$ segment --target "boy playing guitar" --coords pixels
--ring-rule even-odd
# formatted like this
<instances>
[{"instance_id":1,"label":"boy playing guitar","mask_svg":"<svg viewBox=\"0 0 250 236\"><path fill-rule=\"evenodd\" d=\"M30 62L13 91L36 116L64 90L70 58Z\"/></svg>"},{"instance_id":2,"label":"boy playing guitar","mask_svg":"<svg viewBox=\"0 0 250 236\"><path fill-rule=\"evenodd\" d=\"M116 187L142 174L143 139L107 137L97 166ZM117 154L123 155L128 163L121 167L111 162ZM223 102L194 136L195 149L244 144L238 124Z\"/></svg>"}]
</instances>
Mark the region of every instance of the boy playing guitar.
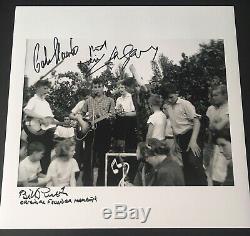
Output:
<instances>
[{"instance_id":1,"label":"boy playing guitar","mask_svg":"<svg viewBox=\"0 0 250 236\"><path fill-rule=\"evenodd\" d=\"M97 185L104 186L105 164L105 153L109 151L110 147L111 137L111 125L109 119L105 119L113 116L115 109L115 104L113 99L104 95L104 85L102 80L98 79L94 79L92 86L92 96L87 99L83 106L82 110L84 114L88 113L90 118L89 120L92 125L94 125L96 118L100 118L105 117L102 121L98 122L97 128L92 132L87 135L85 140L86 146L85 156L83 158L83 186L93 186L93 169L95 162L95 156L98 162L98 172ZM86 121L82 120L82 115L76 115L78 121L82 128L86 127ZM88 129L88 123L87 126Z\"/></svg>"},{"instance_id":2,"label":"boy playing guitar","mask_svg":"<svg viewBox=\"0 0 250 236\"><path fill-rule=\"evenodd\" d=\"M29 100L23 111L28 118L25 123L24 129L27 134L27 138L28 144L35 141L38 141L44 144L45 148L44 156L41 160L42 173L46 174L49 163L50 165L51 150L53 147L54 128L55 128L58 121L54 119L54 116L51 109L49 104L44 97L49 93L50 87L50 82L46 80L40 80L35 84L36 88L36 92L34 96Z\"/></svg>"}]
</instances>

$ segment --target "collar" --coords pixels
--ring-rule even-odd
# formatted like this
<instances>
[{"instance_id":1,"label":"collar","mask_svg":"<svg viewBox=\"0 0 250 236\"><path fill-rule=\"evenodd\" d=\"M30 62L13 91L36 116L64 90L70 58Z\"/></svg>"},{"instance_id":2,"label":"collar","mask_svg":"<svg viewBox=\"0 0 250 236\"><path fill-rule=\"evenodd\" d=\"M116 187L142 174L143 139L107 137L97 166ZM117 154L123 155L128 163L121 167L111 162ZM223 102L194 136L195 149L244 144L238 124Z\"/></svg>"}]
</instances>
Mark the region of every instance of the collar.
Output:
<instances>
[{"instance_id":1,"label":"collar","mask_svg":"<svg viewBox=\"0 0 250 236\"><path fill-rule=\"evenodd\" d=\"M106 98L106 95L103 94L102 96L98 97L99 96L91 97L91 98L98 101L101 101Z\"/></svg>"},{"instance_id":2,"label":"collar","mask_svg":"<svg viewBox=\"0 0 250 236\"><path fill-rule=\"evenodd\" d=\"M178 104L181 103L181 98L178 97L176 103L174 104Z\"/></svg>"},{"instance_id":3,"label":"collar","mask_svg":"<svg viewBox=\"0 0 250 236\"><path fill-rule=\"evenodd\" d=\"M37 99L41 100L45 100L45 97L41 97L36 94L33 96Z\"/></svg>"},{"instance_id":4,"label":"collar","mask_svg":"<svg viewBox=\"0 0 250 236\"><path fill-rule=\"evenodd\" d=\"M163 111L160 110L156 110L158 111L154 111L154 113L161 113Z\"/></svg>"},{"instance_id":5,"label":"collar","mask_svg":"<svg viewBox=\"0 0 250 236\"><path fill-rule=\"evenodd\" d=\"M130 97L131 95L131 94L127 92L126 91L125 96L120 96L123 98Z\"/></svg>"},{"instance_id":6,"label":"collar","mask_svg":"<svg viewBox=\"0 0 250 236\"><path fill-rule=\"evenodd\" d=\"M225 103L219 106L214 106L216 110L217 109L221 109L228 106L228 102Z\"/></svg>"}]
</instances>

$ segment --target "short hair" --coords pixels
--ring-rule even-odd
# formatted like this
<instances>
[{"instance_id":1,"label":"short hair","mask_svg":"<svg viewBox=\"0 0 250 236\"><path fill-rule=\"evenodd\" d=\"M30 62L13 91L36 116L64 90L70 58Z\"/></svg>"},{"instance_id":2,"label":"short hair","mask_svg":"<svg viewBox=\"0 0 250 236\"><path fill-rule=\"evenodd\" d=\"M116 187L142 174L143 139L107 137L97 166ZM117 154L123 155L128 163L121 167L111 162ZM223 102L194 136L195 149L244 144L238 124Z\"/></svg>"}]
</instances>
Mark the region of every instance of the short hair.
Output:
<instances>
[{"instance_id":1,"label":"short hair","mask_svg":"<svg viewBox=\"0 0 250 236\"><path fill-rule=\"evenodd\" d=\"M143 142L139 142L141 143L138 143L137 148L138 148L140 152L140 156L137 157L138 160L146 160L144 159L150 156L153 156L153 153L150 147L145 144L147 143Z\"/></svg>"},{"instance_id":2,"label":"short hair","mask_svg":"<svg viewBox=\"0 0 250 236\"><path fill-rule=\"evenodd\" d=\"M64 119L67 118L71 119L69 114L67 113L68 114L64 114Z\"/></svg>"},{"instance_id":3,"label":"short hair","mask_svg":"<svg viewBox=\"0 0 250 236\"><path fill-rule=\"evenodd\" d=\"M66 139L57 143L55 150L57 158L58 157L67 157L69 151L72 146L75 146L75 142L70 139Z\"/></svg>"},{"instance_id":4,"label":"short hair","mask_svg":"<svg viewBox=\"0 0 250 236\"><path fill-rule=\"evenodd\" d=\"M41 143L41 142L33 141L35 142L31 142L28 146L28 155L30 155L35 152L38 152L45 151L45 147L44 144Z\"/></svg>"},{"instance_id":5,"label":"short hair","mask_svg":"<svg viewBox=\"0 0 250 236\"><path fill-rule=\"evenodd\" d=\"M97 77L93 79L92 82L93 86L95 84L102 84L100 85L104 86L104 82L102 78Z\"/></svg>"},{"instance_id":6,"label":"short hair","mask_svg":"<svg viewBox=\"0 0 250 236\"><path fill-rule=\"evenodd\" d=\"M229 130L229 128L225 128L221 130L215 132L214 136L214 140L217 140L218 138L222 138L230 142L231 142L230 128Z\"/></svg>"},{"instance_id":7,"label":"short hair","mask_svg":"<svg viewBox=\"0 0 250 236\"><path fill-rule=\"evenodd\" d=\"M157 106L161 107L162 105L162 101L163 103L161 96L157 94L152 94L148 100L149 104L153 106Z\"/></svg>"},{"instance_id":8,"label":"short hair","mask_svg":"<svg viewBox=\"0 0 250 236\"><path fill-rule=\"evenodd\" d=\"M175 94L179 93L179 91L176 86L177 85L171 84L167 85L163 85L161 89L159 90L161 90L160 93L164 99L169 98L167 97L171 94Z\"/></svg>"},{"instance_id":9,"label":"short hair","mask_svg":"<svg viewBox=\"0 0 250 236\"><path fill-rule=\"evenodd\" d=\"M148 139L148 144L151 148L151 149L155 156L156 155L160 155L164 154L168 155L170 153L170 149L169 145L165 142L157 139L155 138L152 138Z\"/></svg>"},{"instance_id":10,"label":"short hair","mask_svg":"<svg viewBox=\"0 0 250 236\"><path fill-rule=\"evenodd\" d=\"M152 156L163 155L163 154L168 155L170 154L170 149L169 145L165 142L154 138L150 138L149 140L148 138L148 145L144 142L140 142L137 147L140 151L140 157L137 158L142 160L148 157Z\"/></svg>"},{"instance_id":11,"label":"short hair","mask_svg":"<svg viewBox=\"0 0 250 236\"><path fill-rule=\"evenodd\" d=\"M35 87L38 88L45 86L50 87L51 87L51 82L50 82L47 80L39 80L35 83Z\"/></svg>"},{"instance_id":12,"label":"short hair","mask_svg":"<svg viewBox=\"0 0 250 236\"><path fill-rule=\"evenodd\" d=\"M216 85L212 87L212 91L220 89L221 94L225 96L228 96L227 90L227 86L224 84L219 84L221 85Z\"/></svg>"}]
</instances>

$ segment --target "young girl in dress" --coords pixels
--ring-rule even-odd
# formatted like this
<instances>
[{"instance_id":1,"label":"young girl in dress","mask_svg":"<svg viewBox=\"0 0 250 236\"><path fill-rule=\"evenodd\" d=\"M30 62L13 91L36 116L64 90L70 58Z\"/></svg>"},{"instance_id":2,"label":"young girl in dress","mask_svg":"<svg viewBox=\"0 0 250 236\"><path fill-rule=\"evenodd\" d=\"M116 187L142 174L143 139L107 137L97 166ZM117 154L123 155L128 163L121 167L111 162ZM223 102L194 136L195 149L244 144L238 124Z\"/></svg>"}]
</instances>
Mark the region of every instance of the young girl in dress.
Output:
<instances>
[{"instance_id":1,"label":"young girl in dress","mask_svg":"<svg viewBox=\"0 0 250 236\"><path fill-rule=\"evenodd\" d=\"M75 150L75 145L73 141L71 140L65 140L58 143L55 150L56 152L56 157L51 163L48 169L47 176L49 179L50 177L50 182L47 186L55 186L60 187L65 186L69 186L71 187L76 186L76 182L75 173L79 171L80 171L78 165L76 161L73 157Z\"/></svg>"}]
</instances>

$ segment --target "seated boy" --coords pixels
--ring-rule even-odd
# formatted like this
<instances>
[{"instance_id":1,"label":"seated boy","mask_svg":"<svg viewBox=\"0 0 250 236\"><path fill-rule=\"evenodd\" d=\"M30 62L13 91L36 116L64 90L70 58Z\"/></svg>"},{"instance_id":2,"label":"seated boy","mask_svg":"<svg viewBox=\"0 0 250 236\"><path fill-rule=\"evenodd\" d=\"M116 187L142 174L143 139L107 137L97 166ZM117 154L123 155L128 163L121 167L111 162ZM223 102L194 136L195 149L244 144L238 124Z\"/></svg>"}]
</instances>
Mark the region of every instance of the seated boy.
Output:
<instances>
[{"instance_id":1,"label":"seated boy","mask_svg":"<svg viewBox=\"0 0 250 236\"><path fill-rule=\"evenodd\" d=\"M46 185L48 181L45 175L41 173L39 173L43 170L41 168L40 161L42 158L44 154L45 148L43 144L39 142L31 142L28 148L28 152L29 156L28 156L19 163L18 178L18 186L21 187L35 187L44 186Z\"/></svg>"},{"instance_id":2,"label":"seated boy","mask_svg":"<svg viewBox=\"0 0 250 236\"><path fill-rule=\"evenodd\" d=\"M56 131L55 129L55 134L54 134L56 139L60 140L62 139L66 139L74 137L75 133L74 134L74 129L75 128L71 127L70 123L71 121L69 116L65 116L64 119L64 123L61 127L61 125L57 126Z\"/></svg>"}]
</instances>

